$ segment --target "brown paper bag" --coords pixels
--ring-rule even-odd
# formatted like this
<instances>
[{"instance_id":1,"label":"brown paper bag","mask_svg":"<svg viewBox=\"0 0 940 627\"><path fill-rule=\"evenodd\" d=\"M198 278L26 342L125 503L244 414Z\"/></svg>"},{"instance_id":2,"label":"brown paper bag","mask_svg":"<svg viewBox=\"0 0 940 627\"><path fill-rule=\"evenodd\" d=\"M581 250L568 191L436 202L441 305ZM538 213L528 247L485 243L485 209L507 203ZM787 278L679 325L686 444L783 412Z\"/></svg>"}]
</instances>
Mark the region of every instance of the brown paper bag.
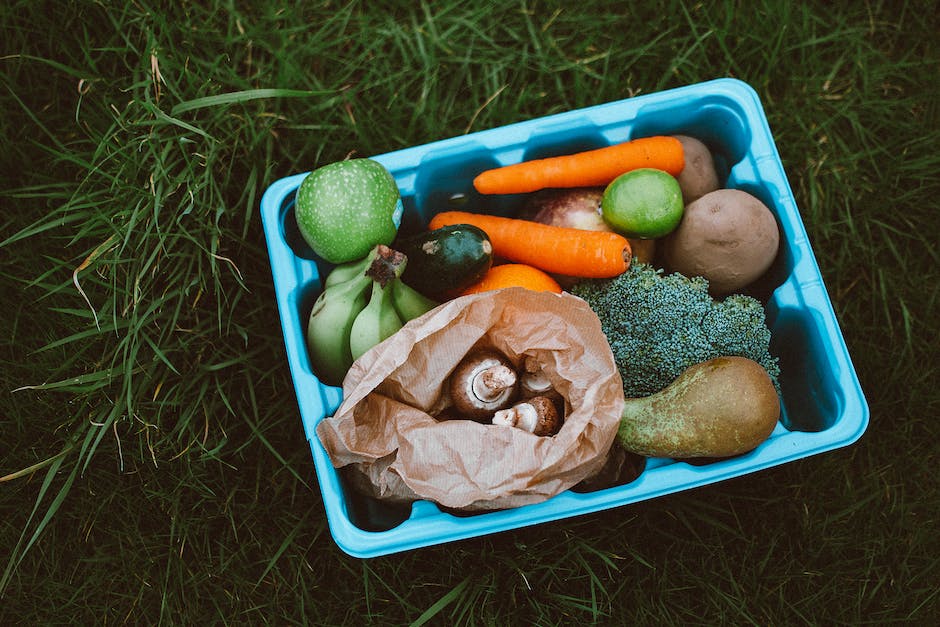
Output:
<instances>
[{"instance_id":1,"label":"brown paper bag","mask_svg":"<svg viewBox=\"0 0 940 627\"><path fill-rule=\"evenodd\" d=\"M316 431L336 468L342 468L355 487L376 498L404 502L425 498L449 508L469 511L508 508L544 501L598 472L614 439L624 403L621 379L597 317L584 301L568 293L535 292L521 288L508 288L453 299L410 323L355 362L343 383L344 400L335 415L320 422ZM566 401L565 421L557 435L539 437L519 429L464 420L439 421L433 417L442 406L442 387L450 373L468 352L483 345L502 351L518 367L526 356L533 355Z\"/></svg>"}]
</instances>

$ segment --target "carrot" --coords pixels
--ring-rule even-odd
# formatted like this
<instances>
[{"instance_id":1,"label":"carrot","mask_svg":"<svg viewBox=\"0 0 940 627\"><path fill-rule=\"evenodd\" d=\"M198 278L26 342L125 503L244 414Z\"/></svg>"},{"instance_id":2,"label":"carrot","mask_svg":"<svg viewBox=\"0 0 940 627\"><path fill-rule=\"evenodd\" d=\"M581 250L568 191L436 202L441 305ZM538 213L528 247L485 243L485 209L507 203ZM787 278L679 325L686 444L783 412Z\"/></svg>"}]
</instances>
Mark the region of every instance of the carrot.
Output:
<instances>
[{"instance_id":1,"label":"carrot","mask_svg":"<svg viewBox=\"0 0 940 627\"><path fill-rule=\"evenodd\" d=\"M625 172L645 167L663 170L677 177L684 167L684 154L681 142L673 136L654 136L629 141L602 148L561 156L523 162L484 171L474 179L473 185L480 194L506 194L531 192L546 188L560 188L605 186Z\"/></svg>"},{"instance_id":2,"label":"carrot","mask_svg":"<svg viewBox=\"0 0 940 627\"><path fill-rule=\"evenodd\" d=\"M461 292L461 295L473 294L502 288L519 286L535 291L547 291L555 293L561 293L562 289L558 282L542 270L526 264L507 263L493 266L487 271L481 279Z\"/></svg>"},{"instance_id":3,"label":"carrot","mask_svg":"<svg viewBox=\"0 0 940 627\"><path fill-rule=\"evenodd\" d=\"M455 224L470 224L483 230L491 241L494 256L513 262L531 265L549 273L585 278L607 278L616 276L626 271L632 258L631 246L626 238L616 233L604 231L594 231L549 225L527 220L457 211L449 211L435 215L428 226L431 230Z\"/></svg>"}]
</instances>

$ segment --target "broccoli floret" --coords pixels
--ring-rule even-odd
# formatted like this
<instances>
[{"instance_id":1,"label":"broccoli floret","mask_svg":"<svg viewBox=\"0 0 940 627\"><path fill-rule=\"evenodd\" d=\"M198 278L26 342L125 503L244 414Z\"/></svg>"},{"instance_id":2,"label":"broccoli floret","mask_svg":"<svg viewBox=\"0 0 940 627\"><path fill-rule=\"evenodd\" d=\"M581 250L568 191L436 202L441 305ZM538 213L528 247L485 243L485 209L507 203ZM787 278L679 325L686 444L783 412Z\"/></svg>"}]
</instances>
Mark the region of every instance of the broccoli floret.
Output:
<instances>
[{"instance_id":1,"label":"broccoli floret","mask_svg":"<svg viewBox=\"0 0 940 627\"><path fill-rule=\"evenodd\" d=\"M585 300L598 316L623 380L624 393L629 398L648 396L666 387L691 365L721 356L743 356L760 363L767 371L778 390L779 363L769 352L770 334L762 304L754 298L739 294L717 301L708 294L708 281L701 277L688 278L678 273L665 275L650 265L635 261L626 272L612 279L582 280L571 287L571 292Z\"/></svg>"}]
</instances>

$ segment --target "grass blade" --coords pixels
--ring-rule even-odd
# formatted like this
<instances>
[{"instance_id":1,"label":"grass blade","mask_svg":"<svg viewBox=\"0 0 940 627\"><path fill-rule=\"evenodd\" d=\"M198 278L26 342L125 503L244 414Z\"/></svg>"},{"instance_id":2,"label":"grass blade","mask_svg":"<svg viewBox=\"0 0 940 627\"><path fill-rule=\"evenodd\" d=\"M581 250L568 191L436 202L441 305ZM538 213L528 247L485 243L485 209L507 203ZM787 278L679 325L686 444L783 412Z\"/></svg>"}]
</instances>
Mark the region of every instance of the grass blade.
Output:
<instances>
[{"instance_id":1,"label":"grass blade","mask_svg":"<svg viewBox=\"0 0 940 627\"><path fill-rule=\"evenodd\" d=\"M472 576L468 575L465 579L439 599L426 610L414 621L410 625L410 627L420 627L430 621L449 605L461 596L471 580Z\"/></svg>"},{"instance_id":2,"label":"grass blade","mask_svg":"<svg viewBox=\"0 0 940 627\"><path fill-rule=\"evenodd\" d=\"M11 552L10 557L0 582L0 598L2 598L17 566L24 558L64 502L79 471L79 465L75 464L53 499L47 506L42 518L36 525L28 541L22 545L33 519L39 510L39 507L52 484L66 458L65 456L59 456L52 463L47 471L37 496L32 510L27 520L19 539ZM87 446L93 435L94 429L87 429L85 440L83 448Z\"/></svg>"},{"instance_id":3,"label":"grass blade","mask_svg":"<svg viewBox=\"0 0 940 627\"><path fill-rule=\"evenodd\" d=\"M333 95L332 91L325 91L321 92L305 90L285 89L254 89L197 98L180 103L172 107L170 115L175 116L182 113L203 108L224 106L232 104L238 104L260 99L309 97L316 96Z\"/></svg>"}]
</instances>

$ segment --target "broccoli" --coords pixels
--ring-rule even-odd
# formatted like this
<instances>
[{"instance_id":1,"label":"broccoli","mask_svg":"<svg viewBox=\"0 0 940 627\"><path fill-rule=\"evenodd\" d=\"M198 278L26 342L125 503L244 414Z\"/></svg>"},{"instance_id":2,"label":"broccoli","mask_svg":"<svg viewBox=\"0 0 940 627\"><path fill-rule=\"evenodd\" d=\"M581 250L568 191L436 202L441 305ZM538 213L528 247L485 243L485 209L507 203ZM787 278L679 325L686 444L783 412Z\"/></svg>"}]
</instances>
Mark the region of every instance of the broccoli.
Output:
<instances>
[{"instance_id":1,"label":"broccoli","mask_svg":"<svg viewBox=\"0 0 940 627\"><path fill-rule=\"evenodd\" d=\"M623 380L624 392L628 399L651 395L666 387L689 366L720 356L744 356L762 365L779 391L779 363L769 352L770 334L762 304L752 297L736 294L717 302L708 294L708 281L701 277L688 278L678 273L665 275L650 265L635 261L626 272L611 279L584 279L573 285L569 291L585 300L598 316Z\"/></svg>"}]
</instances>

